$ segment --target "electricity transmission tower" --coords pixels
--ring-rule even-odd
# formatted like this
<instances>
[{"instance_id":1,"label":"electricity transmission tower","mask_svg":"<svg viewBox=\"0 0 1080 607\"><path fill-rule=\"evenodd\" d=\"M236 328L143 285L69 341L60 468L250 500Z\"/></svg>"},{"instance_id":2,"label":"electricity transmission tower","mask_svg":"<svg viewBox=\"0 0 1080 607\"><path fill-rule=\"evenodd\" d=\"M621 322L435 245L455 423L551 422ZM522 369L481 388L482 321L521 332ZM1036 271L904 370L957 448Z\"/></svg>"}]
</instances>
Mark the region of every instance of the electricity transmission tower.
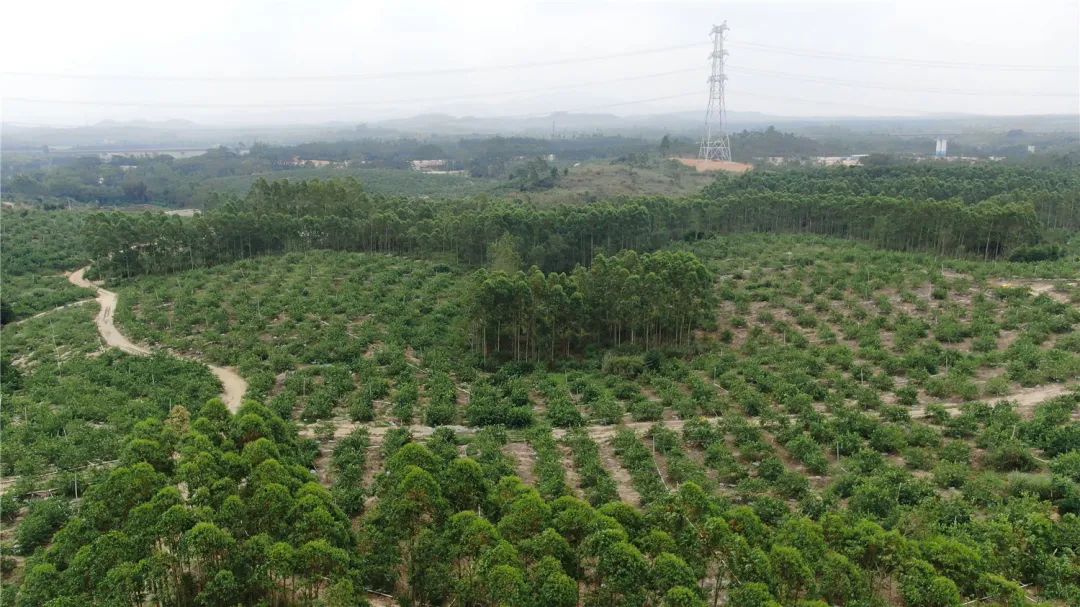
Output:
<instances>
[{"instance_id":1,"label":"electricity transmission tower","mask_svg":"<svg viewBox=\"0 0 1080 607\"><path fill-rule=\"evenodd\" d=\"M712 28L711 33L713 40L713 51L711 55L711 74L708 79L709 95L705 119L704 133L699 152L700 159L731 161L731 154L729 138L724 129L725 107L725 88L724 59L727 53L724 49L724 38L728 27L725 22Z\"/></svg>"}]
</instances>

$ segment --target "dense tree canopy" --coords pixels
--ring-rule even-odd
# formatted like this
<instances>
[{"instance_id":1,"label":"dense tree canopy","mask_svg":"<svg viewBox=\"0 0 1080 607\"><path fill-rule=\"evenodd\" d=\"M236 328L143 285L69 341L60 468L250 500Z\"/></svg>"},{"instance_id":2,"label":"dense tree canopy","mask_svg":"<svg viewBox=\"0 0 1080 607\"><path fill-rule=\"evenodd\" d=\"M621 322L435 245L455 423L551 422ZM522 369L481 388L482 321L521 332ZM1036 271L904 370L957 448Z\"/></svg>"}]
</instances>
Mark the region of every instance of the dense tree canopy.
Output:
<instances>
[{"instance_id":1,"label":"dense tree canopy","mask_svg":"<svg viewBox=\"0 0 1080 607\"><path fill-rule=\"evenodd\" d=\"M489 261L489 246L505 235L511 237L523 262L546 271L565 271L590 262L597 253L611 254L623 249L652 250L674 241L743 231L811 233L862 240L892 249L930 251L938 254L997 258L1040 240L1043 228L1074 227L1080 222L1073 199L1076 189L1075 179L1060 171L990 167L925 168L899 168L749 173L737 178L721 178L700 196L682 200L648 198L590 205L541 208L503 201L475 200L408 200L367 193L357 181L257 182L245 198L225 199L216 209L190 219L163 216L97 215L86 222L86 249L105 273L128 276L188 269L268 253L322 248L424 254L450 253L471 265Z\"/></svg>"},{"instance_id":2,"label":"dense tree canopy","mask_svg":"<svg viewBox=\"0 0 1080 607\"><path fill-rule=\"evenodd\" d=\"M472 317L478 342L485 355L506 352L516 360L549 360L586 347L627 344L645 348L689 343L694 329L706 318L711 298L713 279L702 263L689 252L660 252L642 255L629 251L610 258L599 255L589 268L579 267L569 274L544 273L534 266L528 273L487 272L482 270L475 277Z\"/></svg>"},{"instance_id":3,"label":"dense tree canopy","mask_svg":"<svg viewBox=\"0 0 1080 607\"><path fill-rule=\"evenodd\" d=\"M100 348L92 300L4 327L0 345L2 482L1 601L15 605L356 606L391 596L400 605L476 606L799 607L955 607L976 601L1013 606L1041 600L1080 604L1080 337L1077 241L1054 233L1068 225L1070 178L1008 169L905 169L805 172L723 179L698 198L620 200L584 206L545 207L485 200L413 200L373 195L354 182L266 182L196 218L101 213L85 219L84 240L55 242L32 234L69 220L28 213L12 225L26 248L15 264L49 302L58 270L92 260L119 295L116 328L159 353L142 358ZM194 360L235 367L248 382L247 401L230 412L209 369ZM1044 185L1061 206L1047 206L1032 194Z\"/></svg>"}]
</instances>

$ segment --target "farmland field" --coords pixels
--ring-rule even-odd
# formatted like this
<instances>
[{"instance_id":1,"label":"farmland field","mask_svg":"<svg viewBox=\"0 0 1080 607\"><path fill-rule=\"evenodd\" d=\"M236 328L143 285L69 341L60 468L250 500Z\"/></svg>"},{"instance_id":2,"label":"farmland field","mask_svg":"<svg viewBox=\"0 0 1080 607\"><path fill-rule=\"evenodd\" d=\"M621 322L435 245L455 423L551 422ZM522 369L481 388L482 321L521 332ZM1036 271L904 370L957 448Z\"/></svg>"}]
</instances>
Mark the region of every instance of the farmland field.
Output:
<instances>
[{"instance_id":1,"label":"farmland field","mask_svg":"<svg viewBox=\"0 0 1080 607\"><path fill-rule=\"evenodd\" d=\"M3 329L4 598L37 605L100 599L105 604L509 605L953 606L984 599L991 604L1075 604L1080 597L1080 250L1067 197L1072 177L1002 170L996 186L962 201L981 174L894 173L815 173L718 180L697 198L558 205L461 200L440 202L383 198L348 184L258 184L249 195L193 218L105 214L72 220L66 211L4 216L4 230L23 238L28 260L13 281L19 315ZM153 355L133 356L104 347L93 324L98 304L58 278L90 259L93 274L118 294L115 327ZM234 368L248 383L244 403L230 411L207 364ZM1004 199L1031 181L1058 189L1025 206ZM943 197L890 198L936 180ZM50 239L27 235L78 231L62 250ZM844 205L833 202L829 177L845 184Z\"/></svg>"}]
</instances>

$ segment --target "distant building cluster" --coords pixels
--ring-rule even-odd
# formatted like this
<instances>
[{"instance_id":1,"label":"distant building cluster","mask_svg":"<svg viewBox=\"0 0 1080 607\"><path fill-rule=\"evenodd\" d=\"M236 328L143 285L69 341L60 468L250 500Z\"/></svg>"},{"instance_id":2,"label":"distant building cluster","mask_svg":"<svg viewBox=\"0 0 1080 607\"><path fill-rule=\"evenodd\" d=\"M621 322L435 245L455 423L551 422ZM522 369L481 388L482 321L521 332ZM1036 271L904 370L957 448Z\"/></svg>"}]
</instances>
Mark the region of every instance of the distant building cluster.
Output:
<instances>
[{"instance_id":1,"label":"distant building cluster","mask_svg":"<svg viewBox=\"0 0 1080 607\"><path fill-rule=\"evenodd\" d=\"M294 156L289 159L281 163L286 166L297 167L322 168L346 168L350 165L349 161L334 161L322 159L305 159L298 156Z\"/></svg>"},{"instance_id":2,"label":"distant building cluster","mask_svg":"<svg viewBox=\"0 0 1080 607\"><path fill-rule=\"evenodd\" d=\"M114 157L127 158L135 158L146 159L164 156L170 156L177 159L190 158L200 156L207 153L207 149L189 148L161 149L141 149L136 149L99 151L79 150L79 154L94 154L102 161L107 162L111 162ZM62 148L58 147L52 151L61 152L66 151Z\"/></svg>"},{"instance_id":3,"label":"distant building cluster","mask_svg":"<svg viewBox=\"0 0 1080 607\"><path fill-rule=\"evenodd\" d=\"M449 161L445 159L426 159L424 160L412 160L410 164L413 170L422 172L426 172L440 170L446 170L449 164Z\"/></svg>"},{"instance_id":4,"label":"distant building cluster","mask_svg":"<svg viewBox=\"0 0 1080 607\"><path fill-rule=\"evenodd\" d=\"M431 174L466 175L466 170L456 170L451 168L451 162L447 159L422 159L410 161L411 170Z\"/></svg>"},{"instance_id":5,"label":"distant building cluster","mask_svg":"<svg viewBox=\"0 0 1080 607\"><path fill-rule=\"evenodd\" d=\"M952 156L930 157L920 156L915 159L920 162L927 161L960 162L973 163L990 161L991 162L996 162L1005 160L1005 156L990 156L986 157L968 156Z\"/></svg>"},{"instance_id":6,"label":"distant building cluster","mask_svg":"<svg viewBox=\"0 0 1080 607\"><path fill-rule=\"evenodd\" d=\"M536 158L533 156L520 155L512 157L512 160L517 161L527 161ZM556 161L556 155L552 153L539 157L550 163Z\"/></svg>"},{"instance_id":7,"label":"distant building cluster","mask_svg":"<svg viewBox=\"0 0 1080 607\"><path fill-rule=\"evenodd\" d=\"M787 164L811 165L820 166L858 166L862 164L862 160L868 156L868 154L855 154L844 156L828 156L794 157L772 156L765 158L765 163L777 166Z\"/></svg>"},{"instance_id":8,"label":"distant building cluster","mask_svg":"<svg viewBox=\"0 0 1080 607\"><path fill-rule=\"evenodd\" d=\"M861 166L870 154L853 154L844 156L825 156L799 157L772 156L761 158L754 159L764 164L775 166L787 165L810 166ZM918 162L934 161L975 163L980 162L997 162L1005 160L1005 156L989 156L983 157L955 155L951 156L947 155L947 141L939 138L933 155L903 155L904 158Z\"/></svg>"}]
</instances>

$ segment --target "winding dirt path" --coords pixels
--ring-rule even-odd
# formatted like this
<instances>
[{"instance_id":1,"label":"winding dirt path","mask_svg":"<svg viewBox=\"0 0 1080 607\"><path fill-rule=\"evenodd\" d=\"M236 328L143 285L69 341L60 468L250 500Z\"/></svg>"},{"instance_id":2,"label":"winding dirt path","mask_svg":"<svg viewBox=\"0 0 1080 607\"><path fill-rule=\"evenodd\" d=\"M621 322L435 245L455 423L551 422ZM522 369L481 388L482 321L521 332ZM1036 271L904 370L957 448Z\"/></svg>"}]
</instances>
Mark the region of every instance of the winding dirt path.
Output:
<instances>
[{"instance_id":1,"label":"winding dirt path","mask_svg":"<svg viewBox=\"0 0 1080 607\"><path fill-rule=\"evenodd\" d=\"M1066 288L1075 287L1076 283L1057 279L1035 279L1018 278L1014 279L995 279L991 281L991 285L998 288L1005 287L1024 287L1030 290L1033 296L1043 295L1043 294L1060 303L1069 304L1070 300L1068 293L1057 290L1059 286Z\"/></svg>"},{"instance_id":2,"label":"winding dirt path","mask_svg":"<svg viewBox=\"0 0 1080 607\"><path fill-rule=\"evenodd\" d=\"M14 326L43 317L56 312L74 307L83 305L93 300L90 299L82 299L55 307L35 314L31 316L16 320L2 326L7 327Z\"/></svg>"},{"instance_id":3,"label":"winding dirt path","mask_svg":"<svg viewBox=\"0 0 1080 607\"><path fill-rule=\"evenodd\" d=\"M1004 396L989 398L981 398L976 400L992 405L996 405L1002 402L1011 401L1017 403L1017 412L1026 419L1032 418L1036 407L1046 401L1072 392L1075 388L1068 384L1060 383L1056 383L1020 389ZM950 415L959 415L962 403L940 403ZM912 418L919 419L926 417L926 406L921 406L908 410Z\"/></svg>"},{"instance_id":4,"label":"winding dirt path","mask_svg":"<svg viewBox=\"0 0 1080 607\"><path fill-rule=\"evenodd\" d=\"M142 356L150 355L151 351L147 348L134 344L116 329L114 322L114 315L118 297L116 293L100 287L85 278L85 273L89 266L76 270L68 276L70 282L79 287L95 289L97 293L96 299L99 305L99 310L95 319L95 323L102 338L108 347L115 347L127 353Z\"/></svg>"},{"instance_id":5,"label":"winding dirt path","mask_svg":"<svg viewBox=\"0 0 1080 607\"><path fill-rule=\"evenodd\" d=\"M118 300L117 293L105 289L85 278L85 273L89 265L68 275L69 282L77 286L96 290L99 311L95 319L95 323L102 338L108 347L115 347L127 353L140 356L146 356L152 353L150 349L132 342L117 329L114 323L114 315ZM240 409L243 397L247 390L247 383L233 368L211 365L192 357L177 356L184 359L205 364L223 385L222 399L230 412L235 413Z\"/></svg>"}]
</instances>

